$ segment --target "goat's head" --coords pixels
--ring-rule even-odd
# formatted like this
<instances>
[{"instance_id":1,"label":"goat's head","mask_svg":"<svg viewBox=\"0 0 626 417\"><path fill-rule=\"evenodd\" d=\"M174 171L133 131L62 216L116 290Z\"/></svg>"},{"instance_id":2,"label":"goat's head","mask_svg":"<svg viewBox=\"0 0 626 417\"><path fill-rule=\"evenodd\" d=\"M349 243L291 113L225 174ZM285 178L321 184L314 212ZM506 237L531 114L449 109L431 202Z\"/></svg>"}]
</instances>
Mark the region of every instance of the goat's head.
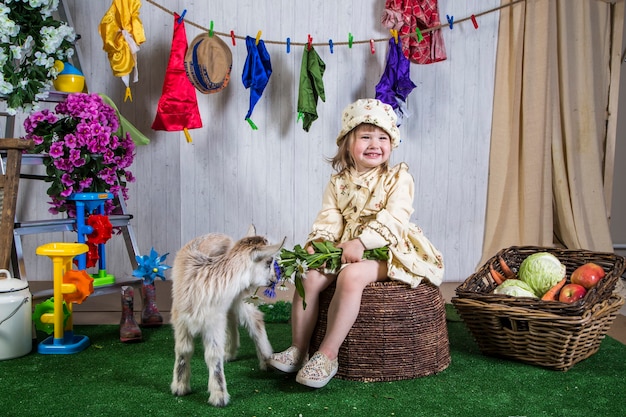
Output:
<instances>
[{"instance_id":1,"label":"goat's head","mask_svg":"<svg viewBox=\"0 0 626 417\"><path fill-rule=\"evenodd\" d=\"M270 245L266 238L259 236L252 236L248 235L235 243L230 253L245 253L249 258L247 261L251 263L248 270L251 286L268 286L274 275L273 263L274 257L277 254L284 244L286 236L280 244Z\"/></svg>"}]
</instances>

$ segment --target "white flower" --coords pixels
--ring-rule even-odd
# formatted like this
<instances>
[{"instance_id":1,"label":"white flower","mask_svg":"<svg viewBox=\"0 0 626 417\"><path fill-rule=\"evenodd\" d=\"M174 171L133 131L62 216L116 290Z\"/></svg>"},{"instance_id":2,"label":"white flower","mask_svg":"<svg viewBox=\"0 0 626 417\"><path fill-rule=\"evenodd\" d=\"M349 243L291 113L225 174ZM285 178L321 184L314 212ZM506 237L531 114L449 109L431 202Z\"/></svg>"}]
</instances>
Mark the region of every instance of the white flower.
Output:
<instances>
[{"instance_id":1,"label":"white flower","mask_svg":"<svg viewBox=\"0 0 626 417\"><path fill-rule=\"evenodd\" d=\"M38 107L37 102L47 98L58 73L54 66L55 59L63 61L74 56L73 42L76 38L75 30L64 22L56 20L52 17L59 4L59 0L4 0L0 6L0 92L7 103L7 112L14 115L19 110L27 112Z\"/></svg>"},{"instance_id":2,"label":"white flower","mask_svg":"<svg viewBox=\"0 0 626 417\"><path fill-rule=\"evenodd\" d=\"M0 94L7 95L9 95L13 90L13 86L12 84L7 82L3 79L0 79Z\"/></svg>"},{"instance_id":3,"label":"white flower","mask_svg":"<svg viewBox=\"0 0 626 417\"><path fill-rule=\"evenodd\" d=\"M21 60L22 58L22 47L18 45L10 45L9 47L11 54L12 58L16 60Z\"/></svg>"}]
</instances>

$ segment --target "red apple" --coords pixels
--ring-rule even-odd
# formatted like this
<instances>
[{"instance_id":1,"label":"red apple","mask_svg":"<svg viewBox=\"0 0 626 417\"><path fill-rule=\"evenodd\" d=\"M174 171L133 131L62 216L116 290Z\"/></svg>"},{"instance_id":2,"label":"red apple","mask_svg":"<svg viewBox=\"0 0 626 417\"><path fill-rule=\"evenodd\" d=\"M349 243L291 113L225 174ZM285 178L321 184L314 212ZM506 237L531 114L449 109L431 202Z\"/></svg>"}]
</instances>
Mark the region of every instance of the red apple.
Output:
<instances>
[{"instance_id":1,"label":"red apple","mask_svg":"<svg viewBox=\"0 0 626 417\"><path fill-rule=\"evenodd\" d=\"M560 302L572 303L577 301L584 297L587 291L583 286L578 284L571 283L566 285L560 290L559 297Z\"/></svg>"},{"instance_id":2,"label":"red apple","mask_svg":"<svg viewBox=\"0 0 626 417\"><path fill-rule=\"evenodd\" d=\"M589 262L577 268L572 274L570 278L572 283L581 285L587 289L587 290L593 287L605 276L605 272L602 267L594 263Z\"/></svg>"}]
</instances>

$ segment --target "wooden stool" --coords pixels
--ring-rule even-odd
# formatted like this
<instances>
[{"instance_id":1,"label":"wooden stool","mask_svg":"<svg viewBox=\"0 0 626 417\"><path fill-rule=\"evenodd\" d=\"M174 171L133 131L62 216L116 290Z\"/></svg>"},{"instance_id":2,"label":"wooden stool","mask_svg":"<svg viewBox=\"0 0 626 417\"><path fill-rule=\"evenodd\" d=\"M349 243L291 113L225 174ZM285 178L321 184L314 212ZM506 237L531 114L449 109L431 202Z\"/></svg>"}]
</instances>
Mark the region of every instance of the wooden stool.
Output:
<instances>
[{"instance_id":1,"label":"wooden stool","mask_svg":"<svg viewBox=\"0 0 626 417\"><path fill-rule=\"evenodd\" d=\"M449 345L446 321L445 304L439 288L425 282L414 288L396 281L386 281L369 284L364 291L358 317L340 349L338 357L339 367L336 376L341 379L369 382L388 381L411 379L441 372L450 365ZM320 294L319 318L310 343L310 355L317 350L323 339L326 331L328 307L335 291L335 284L333 284Z\"/></svg>"}]
</instances>

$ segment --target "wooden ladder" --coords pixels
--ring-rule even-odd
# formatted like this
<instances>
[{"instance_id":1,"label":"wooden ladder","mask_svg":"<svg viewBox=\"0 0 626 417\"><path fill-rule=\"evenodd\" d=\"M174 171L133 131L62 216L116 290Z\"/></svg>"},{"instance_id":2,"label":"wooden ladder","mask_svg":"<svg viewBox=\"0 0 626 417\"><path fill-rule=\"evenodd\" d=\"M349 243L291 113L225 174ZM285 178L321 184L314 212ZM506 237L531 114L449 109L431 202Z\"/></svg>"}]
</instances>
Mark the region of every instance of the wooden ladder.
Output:
<instances>
[{"instance_id":1,"label":"wooden ladder","mask_svg":"<svg viewBox=\"0 0 626 417\"><path fill-rule=\"evenodd\" d=\"M22 151L31 148L33 145L32 141L28 141L11 138L4 138L0 140L0 151L6 154L6 158L0 159L0 265L0 269L9 269L11 254L16 206L20 172Z\"/></svg>"}]
</instances>

